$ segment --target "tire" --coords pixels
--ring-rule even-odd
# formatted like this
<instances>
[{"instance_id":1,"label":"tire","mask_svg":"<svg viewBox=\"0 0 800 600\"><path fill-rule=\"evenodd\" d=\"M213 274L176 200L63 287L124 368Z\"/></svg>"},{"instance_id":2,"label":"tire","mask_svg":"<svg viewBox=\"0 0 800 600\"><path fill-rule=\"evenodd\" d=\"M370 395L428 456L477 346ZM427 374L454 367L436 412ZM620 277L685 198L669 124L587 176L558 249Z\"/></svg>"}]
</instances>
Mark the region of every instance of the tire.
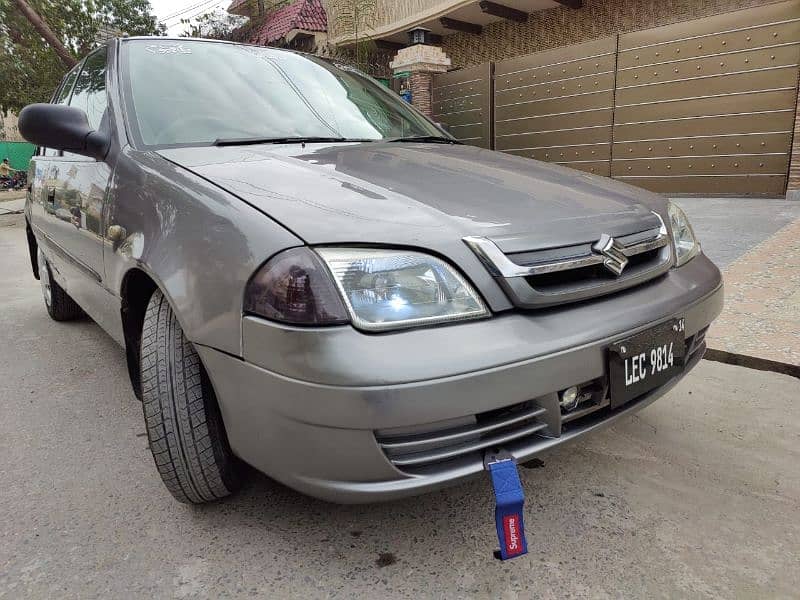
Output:
<instances>
[{"instance_id":1,"label":"tire","mask_svg":"<svg viewBox=\"0 0 800 600\"><path fill-rule=\"evenodd\" d=\"M52 277L52 272L45 256L41 249L38 249L37 254L39 276L43 297L48 314L54 321L68 321L78 319L84 317L85 313L80 307Z\"/></svg>"},{"instance_id":2,"label":"tire","mask_svg":"<svg viewBox=\"0 0 800 600\"><path fill-rule=\"evenodd\" d=\"M150 300L145 315L142 331L140 353L141 388L144 417L150 448L157 468L165 486L178 501L191 504L199 504L224 498L239 489L241 478L241 465L230 449L216 398L209 380L195 349L185 336L168 302L161 292L156 290Z\"/></svg>"}]
</instances>

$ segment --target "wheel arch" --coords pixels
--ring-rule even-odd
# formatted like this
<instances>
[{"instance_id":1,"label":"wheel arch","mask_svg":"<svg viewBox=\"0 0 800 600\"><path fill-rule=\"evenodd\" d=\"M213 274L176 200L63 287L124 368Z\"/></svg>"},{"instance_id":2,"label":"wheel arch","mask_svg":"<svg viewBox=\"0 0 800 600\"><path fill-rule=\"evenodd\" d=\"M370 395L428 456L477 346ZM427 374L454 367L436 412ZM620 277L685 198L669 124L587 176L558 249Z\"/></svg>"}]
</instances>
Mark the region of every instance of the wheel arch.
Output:
<instances>
[{"instance_id":1,"label":"wheel arch","mask_svg":"<svg viewBox=\"0 0 800 600\"><path fill-rule=\"evenodd\" d=\"M152 295L157 289L161 289L154 279L145 271L139 268L132 268L124 274L120 290L121 304L120 308L128 371L132 387L137 398L142 399L139 357L140 353L141 333L147 306Z\"/></svg>"}]
</instances>

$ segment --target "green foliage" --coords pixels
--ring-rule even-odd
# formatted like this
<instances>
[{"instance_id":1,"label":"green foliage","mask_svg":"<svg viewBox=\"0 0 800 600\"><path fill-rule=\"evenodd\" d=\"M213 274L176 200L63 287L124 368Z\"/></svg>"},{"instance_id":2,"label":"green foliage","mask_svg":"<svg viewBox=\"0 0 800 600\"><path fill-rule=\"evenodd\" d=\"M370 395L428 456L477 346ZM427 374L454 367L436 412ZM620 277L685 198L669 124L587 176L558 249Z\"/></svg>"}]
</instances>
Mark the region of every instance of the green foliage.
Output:
<instances>
[{"instance_id":1,"label":"green foliage","mask_svg":"<svg viewBox=\"0 0 800 600\"><path fill-rule=\"evenodd\" d=\"M181 23L185 28L181 36L186 37L197 37L214 39L229 40L233 39L233 32L241 26L246 20L246 18L231 14L221 9L220 9L200 15L191 19L182 19Z\"/></svg>"},{"instance_id":2,"label":"green foliage","mask_svg":"<svg viewBox=\"0 0 800 600\"><path fill-rule=\"evenodd\" d=\"M29 103L48 101L66 71L66 67L17 8L12 0L0 0L0 59L2 83L0 87L0 110L17 110ZM102 43L109 31L137 35L164 35L164 27L158 23L153 15L149 0L28 0L29 4L45 21L65 46L76 58L80 58Z\"/></svg>"}]
</instances>

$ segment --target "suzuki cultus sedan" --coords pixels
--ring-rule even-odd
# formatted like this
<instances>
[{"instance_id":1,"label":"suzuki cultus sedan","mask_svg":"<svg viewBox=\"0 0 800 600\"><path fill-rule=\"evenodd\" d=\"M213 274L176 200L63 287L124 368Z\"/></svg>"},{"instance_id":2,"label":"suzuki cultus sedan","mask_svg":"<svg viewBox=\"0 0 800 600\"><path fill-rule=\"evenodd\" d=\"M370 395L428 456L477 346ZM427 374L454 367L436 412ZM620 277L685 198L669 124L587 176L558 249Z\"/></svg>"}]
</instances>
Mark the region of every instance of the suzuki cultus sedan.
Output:
<instances>
[{"instance_id":1,"label":"suzuki cultus sedan","mask_svg":"<svg viewBox=\"0 0 800 600\"><path fill-rule=\"evenodd\" d=\"M133 391L142 400L149 445L166 488L181 502L201 503L224 497L238 488L243 462L306 494L338 502L366 502L417 494L459 481L483 470L483 452L501 447L521 462L648 405L675 385L703 357L705 332L723 305L721 273L703 254L684 212L660 196L604 178L461 144L381 85L356 71L291 51L221 42L159 38L116 39L88 56L64 78L51 103L28 106L19 117L20 132L40 148L30 167L31 189L25 212L33 273L41 282L47 312L58 322L87 314L125 348Z\"/></svg>"}]
</instances>

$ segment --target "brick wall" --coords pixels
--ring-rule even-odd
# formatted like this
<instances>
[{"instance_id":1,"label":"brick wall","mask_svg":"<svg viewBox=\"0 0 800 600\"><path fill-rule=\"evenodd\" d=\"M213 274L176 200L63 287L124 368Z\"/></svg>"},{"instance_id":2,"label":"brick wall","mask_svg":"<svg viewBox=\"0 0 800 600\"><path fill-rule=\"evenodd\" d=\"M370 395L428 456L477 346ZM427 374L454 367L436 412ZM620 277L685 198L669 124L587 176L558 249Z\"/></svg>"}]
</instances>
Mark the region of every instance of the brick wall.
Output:
<instances>
[{"instance_id":1,"label":"brick wall","mask_svg":"<svg viewBox=\"0 0 800 600\"><path fill-rule=\"evenodd\" d=\"M566 45L589 41L598 38L621 33L660 26L746 8L761 6L773 2L762 0L584 0L583 8L577 10L561 7L532 13L526 23L501 21L485 26L482 35L458 33L444 37L442 45L456 69Z\"/></svg>"},{"instance_id":2,"label":"brick wall","mask_svg":"<svg viewBox=\"0 0 800 600\"><path fill-rule=\"evenodd\" d=\"M412 94L412 102L415 107L428 117L432 117L432 84L433 74L426 72L412 72L409 76L409 84Z\"/></svg>"}]
</instances>

